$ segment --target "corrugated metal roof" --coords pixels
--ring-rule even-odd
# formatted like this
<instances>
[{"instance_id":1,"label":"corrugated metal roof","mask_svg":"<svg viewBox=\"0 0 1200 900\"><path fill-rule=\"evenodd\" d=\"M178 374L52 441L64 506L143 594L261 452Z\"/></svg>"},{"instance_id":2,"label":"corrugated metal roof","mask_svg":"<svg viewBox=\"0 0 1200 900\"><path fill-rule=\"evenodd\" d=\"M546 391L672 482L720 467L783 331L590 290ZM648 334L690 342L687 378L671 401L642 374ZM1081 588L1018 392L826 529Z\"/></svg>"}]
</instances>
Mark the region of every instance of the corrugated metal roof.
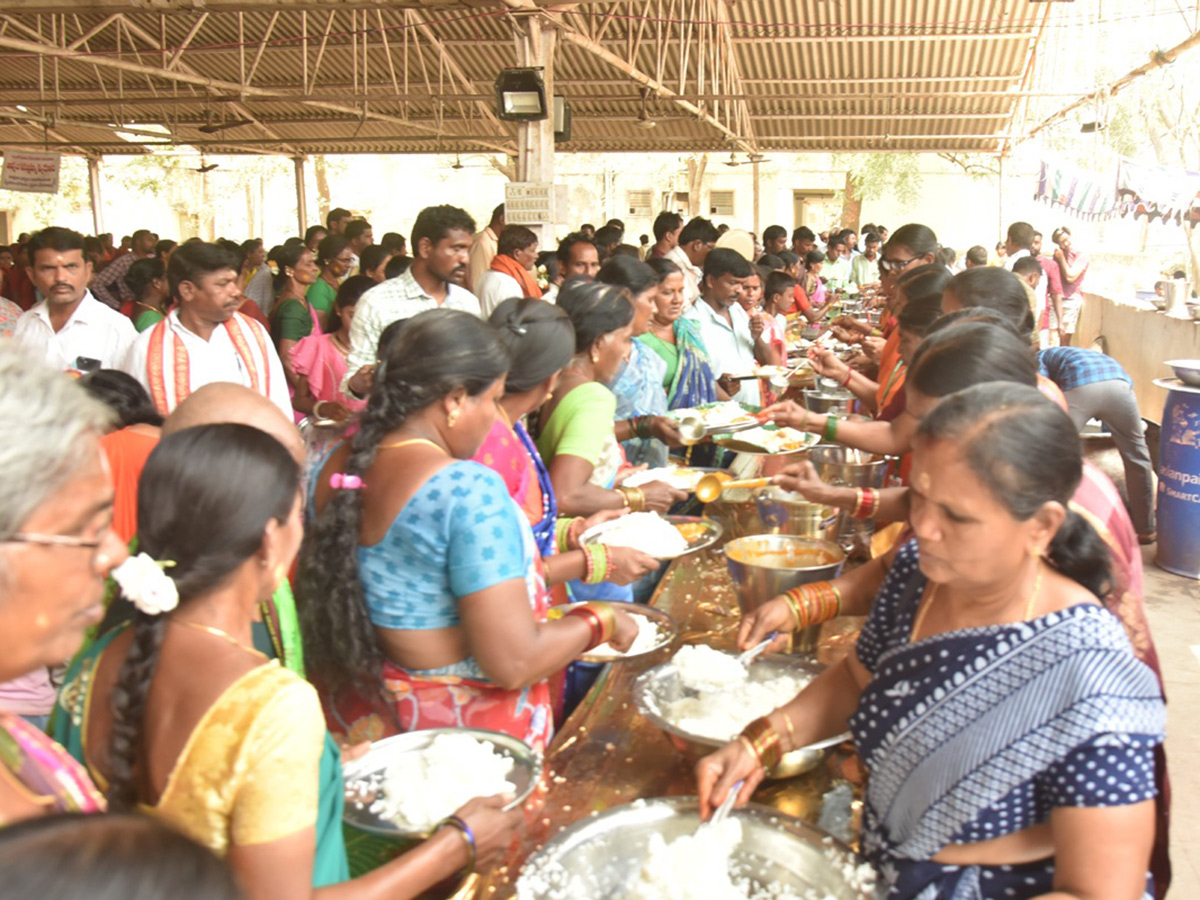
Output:
<instances>
[{"instance_id":1,"label":"corrugated metal roof","mask_svg":"<svg viewBox=\"0 0 1200 900\"><path fill-rule=\"evenodd\" d=\"M324 9L300 9L248 0L244 11L89 11L62 14L0 13L0 146L46 145L94 153L140 153L143 146L115 136L109 122L135 129L140 121L165 125L174 140L220 152L411 152L515 148L516 127L493 119L492 84L499 69L517 64L514 28L527 19L500 4L422 11L350 4ZM626 0L583 4L576 11L547 13L572 39L560 36L555 62L556 91L567 97L573 108L573 136L563 150L859 150L996 151L1002 146L1042 19L1055 14L1051 4L987 0ZM198 127L248 119L250 123L206 134ZM592 51L599 46L621 64Z\"/></svg>"}]
</instances>

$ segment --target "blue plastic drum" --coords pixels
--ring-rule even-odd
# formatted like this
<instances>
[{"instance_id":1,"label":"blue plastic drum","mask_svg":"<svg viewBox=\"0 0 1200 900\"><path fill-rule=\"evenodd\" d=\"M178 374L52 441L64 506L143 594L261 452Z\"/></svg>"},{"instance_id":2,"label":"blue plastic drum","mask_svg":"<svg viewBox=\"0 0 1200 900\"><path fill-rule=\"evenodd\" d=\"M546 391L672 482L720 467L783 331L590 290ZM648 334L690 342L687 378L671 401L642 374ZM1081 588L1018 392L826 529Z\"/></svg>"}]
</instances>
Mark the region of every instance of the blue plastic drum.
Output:
<instances>
[{"instance_id":1,"label":"blue plastic drum","mask_svg":"<svg viewBox=\"0 0 1200 900\"><path fill-rule=\"evenodd\" d=\"M1155 561L1158 566L1172 573L1200 580L1200 389L1184 385L1176 379L1159 379L1154 383L1169 390L1163 414L1158 467L1157 523L1158 539Z\"/></svg>"}]
</instances>

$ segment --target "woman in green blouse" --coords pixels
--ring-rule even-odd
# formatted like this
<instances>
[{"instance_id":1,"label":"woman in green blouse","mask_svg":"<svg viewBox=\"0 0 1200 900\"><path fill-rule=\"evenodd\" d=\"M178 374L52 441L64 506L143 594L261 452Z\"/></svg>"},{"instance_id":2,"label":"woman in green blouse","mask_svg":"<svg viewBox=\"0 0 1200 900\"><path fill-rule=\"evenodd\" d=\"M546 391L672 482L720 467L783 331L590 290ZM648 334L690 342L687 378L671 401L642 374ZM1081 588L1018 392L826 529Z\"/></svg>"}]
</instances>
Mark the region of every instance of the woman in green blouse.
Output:
<instances>
[{"instance_id":1,"label":"woman in green blouse","mask_svg":"<svg viewBox=\"0 0 1200 900\"><path fill-rule=\"evenodd\" d=\"M316 253L316 263L320 269L320 274L307 290L307 300L323 318L333 309L339 287L349 271L353 262L353 253L346 238L340 235L330 235L321 240Z\"/></svg>"},{"instance_id":2,"label":"woman in green blouse","mask_svg":"<svg viewBox=\"0 0 1200 900\"><path fill-rule=\"evenodd\" d=\"M271 333L293 394L300 383L291 365L290 349L300 340L309 335L322 333L321 321L323 317L306 298L306 293L318 278L318 268L312 253L303 244L297 243L285 247L277 256L278 272L274 278L277 297L270 316Z\"/></svg>"},{"instance_id":3,"label":"woman in green blouse","mask_svg":"<svg viewBox=\"0 0 1200 900\"><path fill-rule=\"evenodd\" d=\"M169 294L164 262L155 258L137 260L130 267L125 276L125 282L135 298L133 319L138 333L146 330L165 318L165 307Z\"/></svg>"}]
</instances>

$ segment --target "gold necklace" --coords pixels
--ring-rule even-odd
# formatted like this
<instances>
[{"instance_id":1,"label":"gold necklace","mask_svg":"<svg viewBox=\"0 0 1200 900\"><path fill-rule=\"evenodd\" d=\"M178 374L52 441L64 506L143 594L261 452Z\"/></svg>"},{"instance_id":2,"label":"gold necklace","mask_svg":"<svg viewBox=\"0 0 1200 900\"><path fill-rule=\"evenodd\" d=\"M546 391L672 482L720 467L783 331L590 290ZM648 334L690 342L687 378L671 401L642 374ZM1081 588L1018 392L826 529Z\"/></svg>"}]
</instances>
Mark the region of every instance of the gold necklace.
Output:
<instances>
[{"instance_id":1,"label":"gold necklace","mask_svg":"<svg viewBox=\"0 0 1200 900\"><path fill-rule=\"evenodd\" d=\"M932 605L935 598L938 586L935 582L931 587L923 605L919 610L910 633L910 643L915 642L916 636L919 632L929 609ZM1033 589L1025 607L1021 621L1027 621L1032 617L1042 584L1044 568L1039 558L1037 566L1037 572Z\"/></svg>"},{"instance_id":2,"label":"gold necklace","mask_svg":"<svg viewBox=\"0 0 1200 900\"><path fill-rule=\"evenodd\" d=\"M220 638L230 643L244 651L266 657L261 652L251 647L248 647L226 632L216 627L177 618L173 618L168 621L199 631L205 632L209 634Z\"/></svg>"},{"instance_id":3,"label":"gold necklace","mask_svg":"<svg viewBox=\"0 0 1200 900\"><path fill-rule=\"evenodd\" d=\"M376 450L394 449L410 445L423 443L434 447L442 452L446 452L444 447L431 440L422 438L414 438L391 443L378 445Z\"/></svg>"}]
</instances>

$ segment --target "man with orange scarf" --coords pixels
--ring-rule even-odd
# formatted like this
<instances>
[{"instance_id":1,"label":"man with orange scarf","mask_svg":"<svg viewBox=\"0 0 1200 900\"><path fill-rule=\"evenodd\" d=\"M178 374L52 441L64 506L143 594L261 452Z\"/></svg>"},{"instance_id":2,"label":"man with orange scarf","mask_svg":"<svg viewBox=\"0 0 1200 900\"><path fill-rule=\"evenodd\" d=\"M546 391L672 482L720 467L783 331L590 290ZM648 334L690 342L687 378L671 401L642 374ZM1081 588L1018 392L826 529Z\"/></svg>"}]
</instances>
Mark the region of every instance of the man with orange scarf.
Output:
<instances>
[{"instance_id":1,"label":"man with orange scarf","mask_svg":"<svg viewBox=\"0 0 1200 900\"><path fill-rule=\"evenodd\" d=\"M518 225L508 225L499 233L497 253L490 264L490 268L481 275L476 285L477 293L482 309L482 315L486 319L497 306L506 299L525 297L542 298L542 293L531 271L538 255L538 237L531 229Z\"/></svg>"}]
</instances>

